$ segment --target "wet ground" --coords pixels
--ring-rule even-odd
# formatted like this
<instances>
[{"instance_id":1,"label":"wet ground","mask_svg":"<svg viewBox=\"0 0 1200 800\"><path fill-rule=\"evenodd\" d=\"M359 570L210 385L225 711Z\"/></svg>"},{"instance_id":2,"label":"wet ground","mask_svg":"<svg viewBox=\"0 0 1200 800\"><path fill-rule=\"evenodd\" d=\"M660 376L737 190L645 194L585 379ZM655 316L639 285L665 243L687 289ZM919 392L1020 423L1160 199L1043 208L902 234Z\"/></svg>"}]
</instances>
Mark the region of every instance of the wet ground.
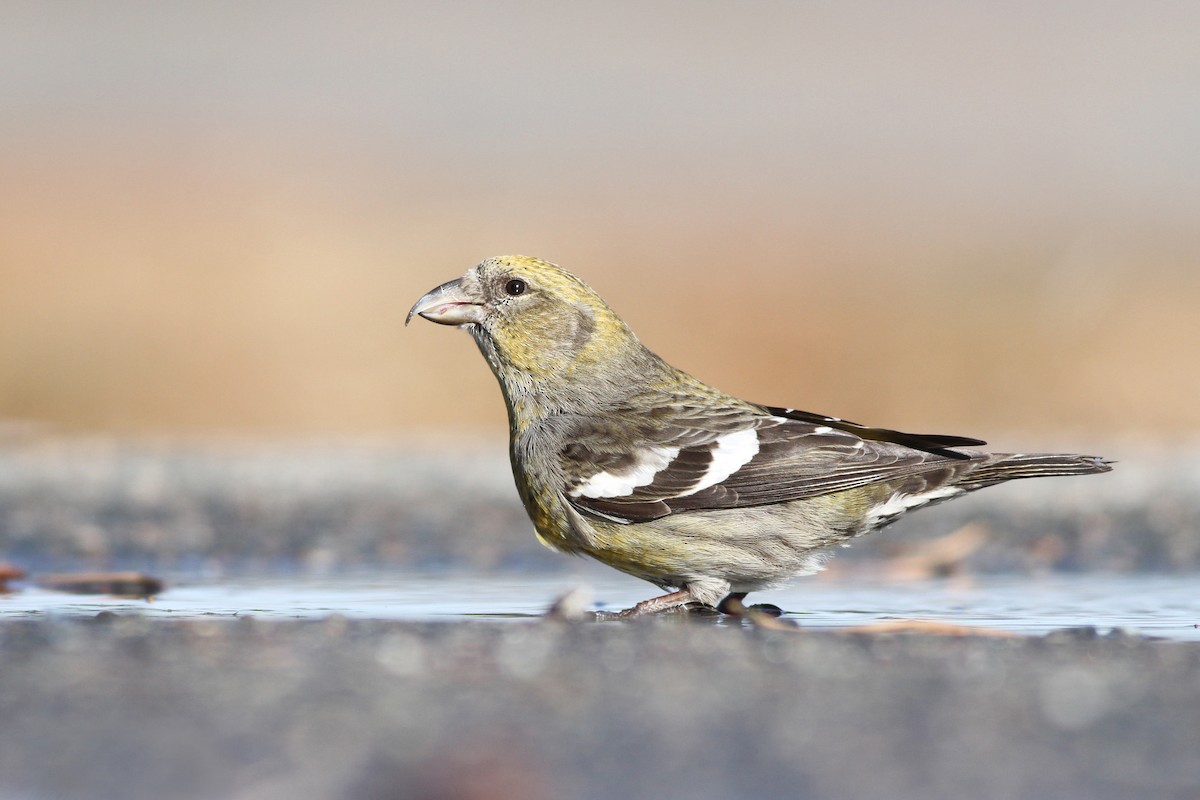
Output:
<instances>
[{"instance_id":1,"label":"wet ground","mask_svg":"<svg viewBox=\"0 0 1200 800\"><path fill-rule=\"evenodd\" d=\"M539 616L557 596L578 585L591 587L591 608L620 609L654 593L649 585L545 551L532 538L501 455L362 445L263 446L39 440L0 444L0 555L32 575L0 600L0 800L99 798L439 798L888 798L1200 798L1200 461L1185 454L1124 460L1111 476L1006 487L920 514L839 554L828 572L749 599L780 605L797 630L767 630L736 621L676 616L630 623L562 623ZM153 601L53 593L32 585L38 575L74 569L141 569L167 581ZM916 617L1018 635L861 634L860 624Z\"/></svg>"},{"instance_id":2,"label":"wet ground","mask_svg":"<svg viewBox=\"0 0 1200 800\"><path fill-rule=\"evenodd\" d=\"M172 620L251 617L265 620L296 619L318 620L334 615L363 620L518 622L539 618L565 591L582 588L592 610L620 610L655 594L655 587L599 568L567 574L406 574L312 578L233 579L211 582L198 578L181 578L152 600L83 596L29 588L0 598L0 622L18 619L62 620L89 617L106 612ZM841 574L833 578L802 578L781 589L751 595L750 602L768 602L784 609L783 617L808 630L836 630L899 619L934 620L1026 635L1041 635L1064 628L1094 627L1103 634L1117 629L1132 634L1184 641L1200 641L1200 575L1096 574L1026 576L986 575L947 579L901 580L862 573Z\"/></svg>"}]
</instances>

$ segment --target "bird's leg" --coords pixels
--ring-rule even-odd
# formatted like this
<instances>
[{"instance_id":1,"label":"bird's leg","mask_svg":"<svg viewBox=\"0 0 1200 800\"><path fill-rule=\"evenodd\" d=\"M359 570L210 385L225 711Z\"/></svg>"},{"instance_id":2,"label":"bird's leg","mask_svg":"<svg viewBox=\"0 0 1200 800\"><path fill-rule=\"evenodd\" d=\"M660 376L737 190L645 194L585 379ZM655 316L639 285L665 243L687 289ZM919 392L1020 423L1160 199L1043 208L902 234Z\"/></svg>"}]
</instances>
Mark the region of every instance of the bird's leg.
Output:
<instances>
[{"instance_id":1,"label":"bird's leg","mask_svg":"<svg viewBox=\"0 0 1200 800\"><path fill-rule=\"evenodd\" d=\"M687 590L682 590L641 601L632 607L615 614L617 618L627 619L657 613L681 605L694 600L692 594Z\"/></svg>"}]
</instances>

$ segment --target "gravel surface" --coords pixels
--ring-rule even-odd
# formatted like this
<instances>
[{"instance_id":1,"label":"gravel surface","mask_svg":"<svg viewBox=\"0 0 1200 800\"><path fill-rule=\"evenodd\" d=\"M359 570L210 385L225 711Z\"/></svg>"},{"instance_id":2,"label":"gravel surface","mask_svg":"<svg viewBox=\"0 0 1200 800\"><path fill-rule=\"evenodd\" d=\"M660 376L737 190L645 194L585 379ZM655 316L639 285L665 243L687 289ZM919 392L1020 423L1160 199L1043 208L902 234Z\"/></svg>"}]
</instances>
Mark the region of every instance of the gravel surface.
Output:
<instances>
[{"instance_id":1,"label":"gravel surface","mask_svg":"<svg viewBox=\"0 0 1200 800\"><path fill-rule=\"evenodd\" d=\"M540 800L544 798L979 798L1195 798L1200 792L1200 646L1066 631L1036 639L784 632L705 622L450 624L361 622L166 621L104 615L76 622L8 622L0 627L0 799L95 798L407 798Z\"/></svg>"}]
</instances>

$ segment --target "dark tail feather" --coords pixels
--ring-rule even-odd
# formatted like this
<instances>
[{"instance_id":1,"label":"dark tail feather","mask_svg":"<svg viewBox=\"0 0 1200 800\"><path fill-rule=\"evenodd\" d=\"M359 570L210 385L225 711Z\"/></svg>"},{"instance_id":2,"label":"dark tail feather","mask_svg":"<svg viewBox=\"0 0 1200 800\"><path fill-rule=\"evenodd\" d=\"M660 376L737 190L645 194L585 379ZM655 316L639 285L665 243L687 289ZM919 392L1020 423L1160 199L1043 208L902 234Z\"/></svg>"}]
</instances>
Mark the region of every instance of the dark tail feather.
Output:
<instances>
[{"instance_id":1,"label":"dark tail feather","mask_svg":"<svg viewBox=\"0 0 1200 800\"><path fill-rule=\"evenodd\" d=\"M975 489L1014 479L1059 476L1084 475L1111 471L1113 462L1094 456L1063 454L992 454L992 458L966 474L958 484L964 488Z\"/></svg>"}]
</instances>

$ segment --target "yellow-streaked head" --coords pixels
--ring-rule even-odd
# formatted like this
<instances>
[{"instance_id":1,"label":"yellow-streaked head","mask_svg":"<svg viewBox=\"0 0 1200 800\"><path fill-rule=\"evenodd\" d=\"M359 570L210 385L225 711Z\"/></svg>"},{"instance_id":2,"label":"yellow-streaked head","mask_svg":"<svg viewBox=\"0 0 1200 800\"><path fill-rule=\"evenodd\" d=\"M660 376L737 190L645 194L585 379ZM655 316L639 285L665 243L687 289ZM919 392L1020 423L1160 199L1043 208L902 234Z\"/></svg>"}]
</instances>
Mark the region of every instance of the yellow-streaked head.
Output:
<instances>
[{"instance_id":1,"label":"yellow-streaked head","mask_svg":"<svg viewBox=\"0 0 1200 800\"><path fill-rule=\"evenodd\" d=\"M611 308L585 282L553 263L526 256L497 256L479 263L462 277L439 286L417 301L408 314L408 321L418 315L433 322L464 327L473 335L510 400L539 397L542 410L571 403L572 399L597 399L615 386L635 367L643 374L667 368L644 347Z\"/></svg>"}]
</instances>

